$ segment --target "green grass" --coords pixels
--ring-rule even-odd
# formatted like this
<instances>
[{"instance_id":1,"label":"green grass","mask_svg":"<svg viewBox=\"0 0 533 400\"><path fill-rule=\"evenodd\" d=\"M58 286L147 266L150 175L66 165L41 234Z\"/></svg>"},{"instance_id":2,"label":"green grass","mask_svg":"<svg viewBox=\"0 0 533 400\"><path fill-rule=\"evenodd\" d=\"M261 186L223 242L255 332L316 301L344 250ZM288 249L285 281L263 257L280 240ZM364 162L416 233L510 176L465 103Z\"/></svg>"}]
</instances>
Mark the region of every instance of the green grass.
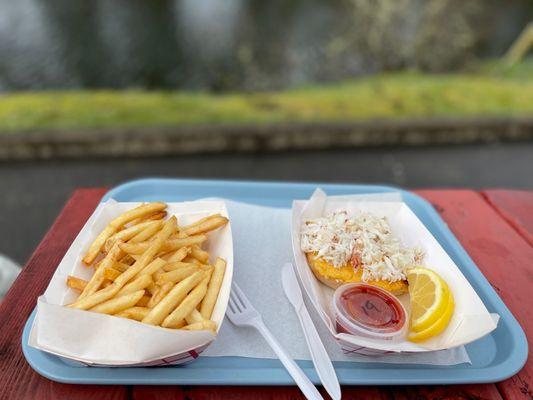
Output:
<instances>
[{"instance_id":1,"label":"green grass","mask_svg":"<svg viewBox=\"0 0 533 400\"><path fill-rule=\"evenodd\" d=\"M68 130L128 127L222 124L266 124L283 122L348 121L381 118L399 119L428 117L503 116L533 115L533 62L528 61L511 68L504 67L500 63L484 64L473 70L457 74L433 75L414 72L403 72L384 74L333 84L313 85L276 92L248 94L234 93L222 95L188 92L102 91L64 91L24 92L0 95L0 132L15 132L29 130Z\"/></svg>"}]
</instances>

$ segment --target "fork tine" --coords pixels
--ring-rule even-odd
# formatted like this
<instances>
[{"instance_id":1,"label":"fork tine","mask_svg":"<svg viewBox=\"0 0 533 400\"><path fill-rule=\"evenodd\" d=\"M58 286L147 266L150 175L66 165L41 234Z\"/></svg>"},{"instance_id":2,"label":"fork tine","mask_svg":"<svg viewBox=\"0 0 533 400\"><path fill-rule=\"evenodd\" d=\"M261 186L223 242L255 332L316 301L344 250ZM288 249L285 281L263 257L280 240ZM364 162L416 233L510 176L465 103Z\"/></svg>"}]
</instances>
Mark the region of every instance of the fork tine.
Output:
<instances>
[{"instance_id":1,"label":"fork tine","mask_svg":"<svg viewBox=\"0 0 533 400\"><path fill-rule=\"evenodd\" d=\"M230 310L231 313L235 313L235 308L232 300L230 296L230 298L228 304L228 306Z\"/></svg>"},{"instance_id":2,"label":"fork tine","mask_svg":"<svg viewBox=\"0 0 533 400\"><path fill-rule=\"evenodd\" d=\"M244 297L245 297L243 291L242 293L242 289L235 283L232 284L233 288L238 295Z\"/></svg>"},{"instance_id":3,"label":"fork tine","mask_svg":"<svg viewBox=\"0 0 533 400\"><path fill-rule=\"evenodd\" d=\"M243 309L249 306L250 303L249 302L247 298L242 291L237 285L238 284L233 284L233 290L235 294L237 299L239 300L241 304Z\"/></svg>"},{"instance_id":4,"label":"fork tine","mask_svg":"<svg viewBox=\"0 0 533 400\"><path fill-rule=\"evenodd\" d=\"M232 312L235 313L241 312L241 306L240 308L234 298L234 296L231 292L229 300L229 305Z\"/></svg>"},{"instance_id":5,"label":"fork tine","mask_svg":"<svg viewBox=\"0 0 533 400\"><path fill-rule=\"evenodd\" d=\"M247 308L246 307L245 305L239 297L237 293L234 291L232 292L234 303L238 306L239 310L245 311L243 310Z\"/></svg>"},{"instance_id":6,"label":"fork tine","mask_svg":"<svg viewBox=\"0 0 533 400\"><path fill-rule=\"evenodd\" d=\"M244 311L245 307L246 308L244 304L242 302L238 295L233 288L230 294L230 299L231 297L233 301L239 311L240 312Z\"/></svg>"}]
</instances>

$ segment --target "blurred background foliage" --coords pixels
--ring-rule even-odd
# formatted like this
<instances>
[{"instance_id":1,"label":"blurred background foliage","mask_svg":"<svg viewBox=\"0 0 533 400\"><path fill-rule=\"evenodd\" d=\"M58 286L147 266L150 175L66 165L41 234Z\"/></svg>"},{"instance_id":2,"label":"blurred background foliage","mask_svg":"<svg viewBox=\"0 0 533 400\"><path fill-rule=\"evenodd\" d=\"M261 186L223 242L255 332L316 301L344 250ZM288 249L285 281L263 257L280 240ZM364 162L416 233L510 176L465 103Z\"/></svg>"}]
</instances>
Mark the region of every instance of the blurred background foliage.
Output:
<instances>
[{"instance_id":1,"label":"blurred background foliage","mask_svg":"<svg viewBox=\"0 0 533 400\"><path fill-rule=\"evenodd\" d=\"M73 128L88 129L128 127L232 124L264 124L294 122L332 122L383 118L399 120L406 118L483 116L488 117L533 116L533 78L533 62L524 62L510 68L501 63L483 63L471 71L453 74L430 75L415 71L382 73L363 79L346 80L326 85L309 84L281 91L218 94L214 95L189 91L142 91L136 90L58 91L22 92L0 97L0 135L27 130L45 132L50 129L73 132Z\"/></svg>"},{"instance_id":2,"label":"blurred background foliage","mask_svg":"<svg viewBox=\"0 0 533 400\"><path fill-rule=\"evenodd\" d=\"M477 61L501 56L533 16L533 3L529 0L284 0L92 0L0 0L0 92L20 90L126 88L170 90L175 89L219 91L269 91L313 83L338 81L379 72L412 69L425 72L448 72L467 67Z\"/></svg>"}]
</instances>

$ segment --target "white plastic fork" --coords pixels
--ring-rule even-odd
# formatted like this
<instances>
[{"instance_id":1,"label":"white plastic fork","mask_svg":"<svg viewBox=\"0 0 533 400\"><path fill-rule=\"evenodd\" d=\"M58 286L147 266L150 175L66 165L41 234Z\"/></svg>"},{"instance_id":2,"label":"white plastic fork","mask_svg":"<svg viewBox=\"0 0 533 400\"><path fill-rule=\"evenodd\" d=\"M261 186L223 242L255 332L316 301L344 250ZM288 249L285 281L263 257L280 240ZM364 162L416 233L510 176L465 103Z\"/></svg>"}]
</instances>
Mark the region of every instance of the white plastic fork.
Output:
<instances>
[{"instance_id":1,"label":"white plastic fork","mask_svg":"<svg viewBox=\"0 0 533 400\"><path fill-rule=\"evenodd\" d=\"M239 287L234 283L231 291L228 308L226 314L232 323L238 326L251 326L258 330L273 350L308 400L324 399L313 384L304 373L301 369L282 347L265 325L260 314L252 305Z\"/></svg>"}]
</instances>

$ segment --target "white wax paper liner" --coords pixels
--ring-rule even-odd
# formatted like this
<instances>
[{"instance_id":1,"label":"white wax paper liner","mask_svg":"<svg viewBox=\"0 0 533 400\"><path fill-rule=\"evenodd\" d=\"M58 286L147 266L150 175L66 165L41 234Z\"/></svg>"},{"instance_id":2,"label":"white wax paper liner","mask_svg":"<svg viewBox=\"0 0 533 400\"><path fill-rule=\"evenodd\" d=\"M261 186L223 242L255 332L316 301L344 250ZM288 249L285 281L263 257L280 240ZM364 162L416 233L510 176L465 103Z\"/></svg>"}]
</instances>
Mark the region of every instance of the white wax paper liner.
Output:
<instances>
[{"instance_id":1,"label":"white wax paper liner","mask_svg":"<svg viewBox=\"0 0 533 400\"><path fill-rule=\"evenodd\" d=\"M99 205L70 247L56 270L46 291L38 300L37 314L30 334L29 345L65 358L91 365L124 366L174 364L194 358L215 339L215 335L208 331L186 331L161 328L122 318L68 308L63 306L73 301L77 295L74 291L66 286L66 277L71 274L88 280L94 271L82 264L81 258L92 241L110 220L127 210L136 207L140 203L121 203L110 200ZM222 286L213 313L212 319L219 329L223 321L230 293L233 270L233 249L231 227L229 223L226 226L209 234L206 246L212 257L218 256L226 260L227 264ZM200 201L177 203L167 203L167 215L176 215L181 225L186 225L208 215L219 213L228 216L224 201Z\"/></svg>"},{"instance_id":2,"label":"white wax paper liner","mask_svg":"<svg viewBox=\"0 0 533 400\"><path fill-rule=\"evenodd\" d=\"M308 201L297 201L293 203L291 232L296 269L303 285L313 305L331 334L338 340L341 345L346 347L376 350L376 354L391 352L420 352L447 349L467 344L488 334L496 328L499 316L490 314L479 297L453 261L414 213L401 199L401 195L396 193L344 196L328 196L318 188ZM302 221L324 215L336 210L346 210L351 214L364 211L375 215L387 217L393 232L405 246L419 246L425 251L424 265L433 270L445 279L453 293L455 302L455 310L449 325L443 333L420 344L416 344L406 340L393 342L368 339L346 334L337 334L335 328L335 319L331 305L332 290L318 281L308 266L305 255L300 248L299 231ZM407 296L402 296L402 302L408 302Z\"/></svg>"}]
</instances>

